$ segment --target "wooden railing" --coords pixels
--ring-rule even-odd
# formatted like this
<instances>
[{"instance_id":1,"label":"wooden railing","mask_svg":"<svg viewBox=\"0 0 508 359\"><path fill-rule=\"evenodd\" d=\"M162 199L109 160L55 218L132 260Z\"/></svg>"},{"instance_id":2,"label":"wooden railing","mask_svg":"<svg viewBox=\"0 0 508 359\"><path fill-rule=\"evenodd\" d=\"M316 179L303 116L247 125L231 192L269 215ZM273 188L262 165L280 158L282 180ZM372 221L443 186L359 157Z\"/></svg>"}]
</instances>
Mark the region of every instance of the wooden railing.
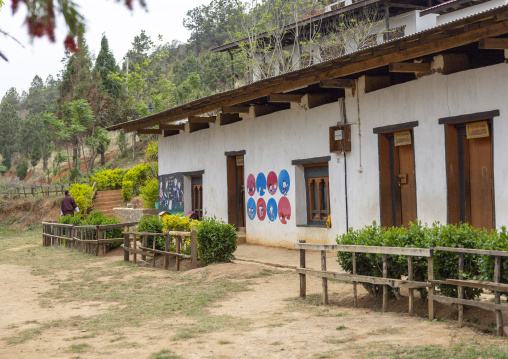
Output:
<instances>
[{"instance_id":1,"label":"wooden railing","mask_svg":"<svg viewBox=\"0 0 508 359\"><path fill-rule=\"evenodd\" d=\"M137 254L141 255L142 260L146 260L146 255L152 255L152 267L155 267L156 255L164 255L163 269L168 269L169 265L169 257L176 257L176 270L180 271L180 263L182 259L191 259L191 268L197 268L197 240L195 228L193 226L189 232L168 231L164 233L138 232L124 232L124 241L123 245L124 253L124 261L129 262L131 253L133 256L133 263L137 263ZM157 236L164 238L164 250L156 249ZM183 239L190 236L190 255L183 254L182 251L189 252L188 244ZM147 247L148 237L153 237L152 248ZM174 244L175 252L171 252L171 245ZM138 240L141 240L141 245L138 247Z\"/></svg>"},{"instance_id":2,"label":"wooden railing","mask_svg":"<svg viewBox=\"0 0 508 359\"><path fill-rule=\"evenodd\" d=\"M470 249L445 247L423 248L389 247L350 245L334 245L308 244L300 240L294 247L300 250L300 268L295 269L300 276L300 298L306 298L306 275L312 275L322 278L323 295L323 304L328 304L328 277L340 280L353 282L354 302L355 308L358 304L356 283L365 283L383 285L383 300L382 309L386 312L388 296L388 286L395 288L409 288L409 313L413 315L414 305L414 289L421 288L428 288L428 316L431 321L435 316L434 301L458 305L458 314L459 326L463 325L463 305L482 308L495 311L496 319L497 335L503 335L503 326L502 311L508 311L508 305L501 305L501 293L508 292L508 284L501 283L502 263L502 257L508 257L508 251ZM464 268L464 254L468 254L494 256L495 260L494 275L494 282L471 280L465 280L462 276ZM458 253L458 278L442 280L435 280L433 256L436 251L453 252ZM383 256L383 277L359 275L356 272L356 253L362 253L379 254ZM326 251L348 252L352 254L352 273L339 273L326 270ZM387 278L388 264L387 255L407 256L408 262L408 275L407 280L399 278ZM491 303L483 301L464 299L464 287L485 289L494 291L495 302ZM413 264L413 257L427 257L427 281L423 282L413 280L414 275ZM316 250L321 251L321 270L306 268L306 250ZM435 294L435 284L458 285L458 298L449 297Z\"/></svg>"},{"instance_id":3,"label":"wooden railing","mask_svg":"<svg viewBox=\"0 0 508 359\"><path fill-rule=\"evenodd\" d=\"M106 245L109 243L123 243L124 238L107 238L108 231L120 228L130 231L130 227L137 225L137 222L125 223L106 225L95 225L77 226L52 222L43 222L43 231L42 235L43 241L43 246L64 246L68 248L75 248L82 252L102 256L106 255Z\"/></svg>"}]
</instances>

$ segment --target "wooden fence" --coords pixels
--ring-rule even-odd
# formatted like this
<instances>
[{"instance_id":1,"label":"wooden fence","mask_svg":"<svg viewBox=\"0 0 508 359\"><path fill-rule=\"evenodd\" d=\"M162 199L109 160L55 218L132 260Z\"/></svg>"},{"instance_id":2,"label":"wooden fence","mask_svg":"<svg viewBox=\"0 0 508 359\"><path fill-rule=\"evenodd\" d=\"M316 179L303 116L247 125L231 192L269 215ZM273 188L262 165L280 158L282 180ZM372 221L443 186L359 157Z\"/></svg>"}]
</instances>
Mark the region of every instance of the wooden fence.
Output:
<instances>
[{"instance_id":1,"label":"wooden fence","mask_svg":"<svg viewBox=\"0 0 508 359\"><path fill-rule=\"evenodd\" d=\"M382 309L386 312L388 296L388 286L395 288L409 288L409 314L413 314L414 302L414 289L421 288L428 288L428 315L430 320L434 320L435 314L434 301L458 305L458 316L459 326L463 326L463 306L465 305L487 309L494 310L496 314L497 335L503 335L503 326L502 311L508 311L508 305L501 305L501 292L508 292L508 284L501 284L502 258L508 256L508 251L484 250L445 247L423 248L389 247L350 245L334 245L308 244L300 240L294 247L300 250L300 268L295 269L300 276L300 298L306 298L306 275L312 275L322 278L323 295L323 304L328 304L328 277L340 280L353 282L354 306L357 307L357 283L365 283L383 285L383 298ZM495 260L494 275L494 282L471 280L466 280L461 276L464 269L464 254L494 256ZM458 253L458 264L457 269L458 279L434 280L434 267L433 256L436 251L454 252ZM379 254L383 256L383 277L379 277L360 275L356 274L356 253L364 253ZM353 264L352 273L339 273L326 270L326 251L334 251L351 253ZM387 255L406 256L408 261L408 280L397 278L387 278L388 264ZM491 303L483 301L464 299L464 287L479 288L494 291L495 302ZM427 257L427 281L421 282L413 280L413 257ZM321 250L321 270L306 268L306 250ZM435 284L458 285L458 298L449 297L435 294Z\"/></svg>"},{"instance_id":2,"label":"wooden fence","mask_svg":"<svg viewBox=\"0 0 508 359\"><path fill-rule=\"evenodd\" d=\"M156 255L164 255L163 269L169 268L169 257L176 257L176 270L180 271L180 263L182 259L191 259L191 268L197 268L197 240L195 228L193 226L190 232L167 231L166 233L134 232L124 232L123 246L124 252L124 261L129 262L131 252L133 255L133 263L137 263L137 254L141 255L141 260L146 260L146 255L152 255L152 267L155 267ZM164 239L164 250L160 250L156 249L157 237ZM147 247L148 237L152 237L152 248ZM190 246L190 255L183 254L182 251L188 252L188 245ZM183 240L187 237L190 237L190 245ZM175 252L170 251L173 244ZM141 240L141 245L138 246L138 240Z\"/></svg>"},{"instance_id":3,"label":"wooden fence","mask_svg":"<svg viewBox=\"0 0 508 359\"><path fill-rule=\"evenodd\" d=\"M31 196L31 197L39 195L45 196L64 194L65 190L68 186L64 187L63 185L45 185L43 186L31 186L9 187L0 187L0 192L2 197L7 198L18 198Z\"/></svg>"},{"instance_id":4,"label":"wooden fence","mask_svg":"<svg viewBox=\"0 0 508 359\"><path fill-rule=\"evenodd\" d=\"M52 222L43 222L43 246L64 246L68 248L75 248L82 252L102 256L106 255L106 245L109 243L123 243L125 238L107 238L108 231L120 228L130 230L130 227L137 225L137 222L106 225L95 225L77 226Z\"/></svg>"}]
</instances>

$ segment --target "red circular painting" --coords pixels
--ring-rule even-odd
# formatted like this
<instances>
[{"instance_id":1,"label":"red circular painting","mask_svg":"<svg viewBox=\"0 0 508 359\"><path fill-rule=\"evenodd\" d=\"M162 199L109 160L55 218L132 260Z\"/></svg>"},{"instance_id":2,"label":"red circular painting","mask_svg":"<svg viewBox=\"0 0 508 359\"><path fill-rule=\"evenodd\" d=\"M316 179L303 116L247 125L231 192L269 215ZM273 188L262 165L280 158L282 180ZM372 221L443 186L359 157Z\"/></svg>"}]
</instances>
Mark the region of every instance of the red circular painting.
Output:
<instances>
[{"instance_id":1,"label":"red circular painting","mask_svg":"<svg viewBox=\"0 0 508 359\"><path fill-rule=\"evenodd\" d=\"M257 213L258 219L262 221L265 219L266 215L266 203L264 199L263 198L259 198L257 202Z\"/></svg>"},{"instance_id":2,"label":"red circular painting","mask_svg":"<svg viewBox=\"0 0 508 359\"><path fill-rule=\"evenodd\" d=\"M250 196L253 196L256 190L256 182L255 178L253 174L249 174L248 178L247 179L247 191Z\"/></svg>"},{"instance_id":3,"label":"red circular painting","mask_svg":"<svg viewBox=\"0 0 508 359\"><path fill-rule=\"evenodd\" d=\"M291 213L291 206L289 201L287 197L283 197L279 200L278 207L278 216L280 220L283 224L286 224L289 219L290 221Z\"/></svg>"},{"instance_id":4,"label":"red circular painting","mask_svg":"<svg viewBox=\"0 0 508 359\"><path fill-rule=\"evenodd\" d=\"M267 184L268 192L271 194L269 195L273 195L277 192L278 182L277 175L274 173L276 172L270 171L267 177Z\"/></svg>"}]
</instances>

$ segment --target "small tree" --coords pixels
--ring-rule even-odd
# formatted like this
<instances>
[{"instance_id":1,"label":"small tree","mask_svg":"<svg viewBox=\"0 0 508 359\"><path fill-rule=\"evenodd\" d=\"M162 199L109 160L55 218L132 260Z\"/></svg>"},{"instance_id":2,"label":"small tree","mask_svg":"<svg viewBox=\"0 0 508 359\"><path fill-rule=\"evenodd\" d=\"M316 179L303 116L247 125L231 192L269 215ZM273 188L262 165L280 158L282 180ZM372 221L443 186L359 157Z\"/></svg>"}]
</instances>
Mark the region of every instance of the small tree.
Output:
<instances>
[{"instance_id":1,"label":"small tree","mask_svg":"<svg viewBox=\"0 0 508 359\"><path fill-rule=\"evenodd\" d=\"M24 180L27 176L28 168L29 165L27 159L23 158L16 166L16 176L19 177L20 180Z\"/></svg>"}]
</instances>

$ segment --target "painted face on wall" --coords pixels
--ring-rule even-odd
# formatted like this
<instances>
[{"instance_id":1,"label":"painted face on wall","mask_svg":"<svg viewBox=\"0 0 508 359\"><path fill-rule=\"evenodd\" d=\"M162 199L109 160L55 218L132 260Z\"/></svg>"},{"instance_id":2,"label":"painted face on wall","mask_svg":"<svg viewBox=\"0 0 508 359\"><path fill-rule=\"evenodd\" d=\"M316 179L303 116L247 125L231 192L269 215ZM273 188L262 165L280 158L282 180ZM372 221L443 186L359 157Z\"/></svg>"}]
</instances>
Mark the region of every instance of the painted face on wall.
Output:
<instances>
[{"instance_id":1,"label":"painted face on wall","mask_svg":"<svg viewBox=\"0 0 508 359\"><path fill-rule=\"evenodd\" d=\"M291 216L291 206L289 201L287 197L283 197L279 200L278 207L278 216L280 220L283 224L285 224L290 220Z\"/></svg>"},{"instance_id":2,"label":"painted face on wall","mask_svg":"<svg viewBox=\"0 0 508 359\"><path fill-rule=\"evenodd\" d=\"M290 178L288 173L286 170L282 170L279 175L278 180L280 192L285 196L286 196L289 191L290 187Z\"/></svg>"},{"instance_id":3,"label":"painted face on wall","mask_svg":"<svg viewBox=\"0 0 508 359\"><path fill-rule=\"evenodd\" d=\"M256 181L256 189L259 195L262 196L264 195L266 190L267 186L266 178L264 174L260 172L257 176Z\"/></svg>"},{"instance_id":4,"label":"painted face on wall","mask_svg":"<svg viewBox=\"0 0 508 359\"><path fill-rule=\"evenodd\" d=\"M277 175L274 173L276 172L270 171L267 177L268 192L269 190L270 195L274 195L277 191L278 184Z\"/></svg>"},{"instance_id":5,"label":"painted face on wall","mask_svg":"<svg viewBox=\"0 0 508 359\"><path fill-rule=\"evenodd\" d=\"M274 198L270 198L267 204L268 212L268 216L269 220L273 222L277 217L278 208L277 210L277 204Z\"/></svg>"},{"instance_id":6,"label":"painted face on wall","mask_svg":"<svg viewBox=\"0 0 508 359\"><path fill-rule=\"evenodd\" d=\"M256 214L256 204L253 198L249 198L248 202L247 203L247 211L249 219L252 220L255 218Z\"/></svg>"},{"instance_id":7,"label":"painted face on wall","mask_svg":"<svg viewBox=\"0 0 508 359\"><path fill-rule=\"evenodd\" d=\"M246 185L249 196L253 196L256 191L256 182L255 178L253 174L249 174L249 175L247 178L247 185Z\"/></svg>"},{"instance_id":8,"label":"painted face on wall","mask_svg":"<svg viewBox=\"0 0 508 359\"><path fill-rule=\"evenodd\" d=\"M264 199L263 198L259 198L257 202L257 215L259 220L262 221L265 219L266 215L266 203Z\"/></svg>"}]
</instances>

